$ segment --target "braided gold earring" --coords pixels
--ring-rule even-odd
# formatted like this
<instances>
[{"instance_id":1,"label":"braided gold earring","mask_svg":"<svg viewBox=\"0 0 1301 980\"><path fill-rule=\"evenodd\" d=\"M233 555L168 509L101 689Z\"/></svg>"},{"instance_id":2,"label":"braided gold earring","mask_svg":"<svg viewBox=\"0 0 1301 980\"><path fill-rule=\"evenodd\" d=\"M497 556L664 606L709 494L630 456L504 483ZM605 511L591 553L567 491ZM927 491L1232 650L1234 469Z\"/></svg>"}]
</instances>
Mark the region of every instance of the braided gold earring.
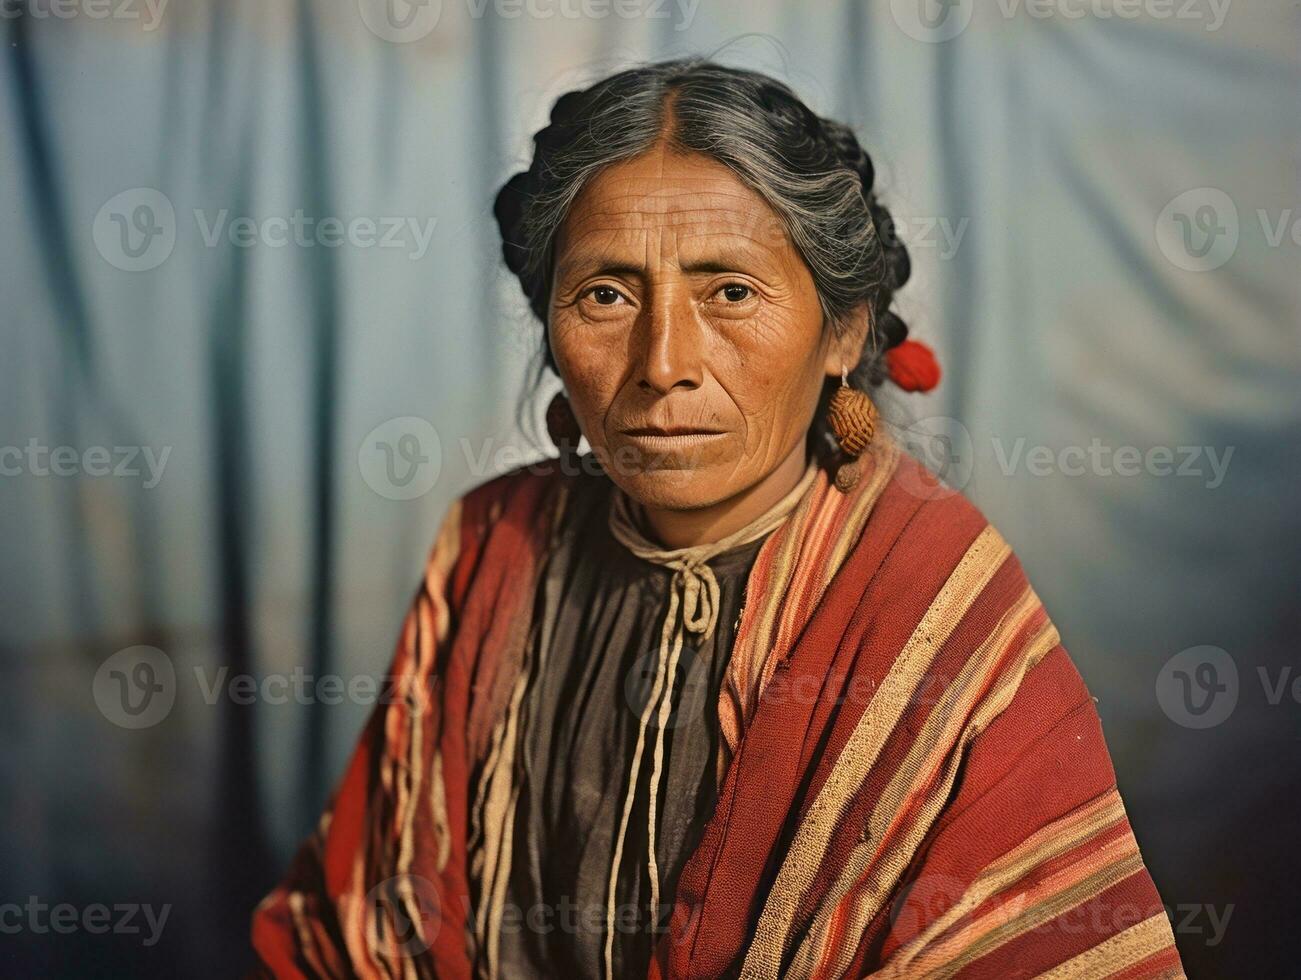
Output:
<instances>
[{"instance_id":1,"label":"braided gold earring","mask_svg":"<svg viewBox=\"0 0 1301 980\"><path fill-rule=\"evenodd\" d=\"M829 404L827 419L845 457L837 467L834 480L837 489L847 494L856 484L861 474L860 455L869 446L875 434L876 408L866 393L851 387L848 382L848 369L842 364L841 386L834 392Z\"/></svg>"}]
</instances>

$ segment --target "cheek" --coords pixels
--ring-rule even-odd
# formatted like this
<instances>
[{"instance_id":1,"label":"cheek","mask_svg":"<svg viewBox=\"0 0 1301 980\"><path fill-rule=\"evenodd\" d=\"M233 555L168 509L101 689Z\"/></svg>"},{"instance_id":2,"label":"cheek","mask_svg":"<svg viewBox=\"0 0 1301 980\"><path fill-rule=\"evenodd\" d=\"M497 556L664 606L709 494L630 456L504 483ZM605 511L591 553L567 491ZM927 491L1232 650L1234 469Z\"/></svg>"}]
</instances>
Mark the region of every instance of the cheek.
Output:
<instances>
[{"instance_id":1,"label":"cheek","mask_svg":"<svg viewBox=\"0 0 1301 980\"><path fill-rule=\"evenodd\" d=\"M619 380L623 374L624 350L608 336L604 339L597 333L574 324L568 315L553 315L551 326L551 345L561 379L584 433L593 444L602 438L601 423L618 390Z\"/></svg>"},{"instance_id":2,"label":"cheek","mask_svg":"<svg viewBox=\"0 0 1301 980\"><path fill-rule=\"evenodd\" d=\"M733 399L747 418L766 421L757 434L777 434L777 430L794 429L805 423L804 414L815 401L821 380L820 325L803 310L795 311L776 308L757 318L741 332L733 346L729 366L723 380Z\"/></svg>"}]
</instances>

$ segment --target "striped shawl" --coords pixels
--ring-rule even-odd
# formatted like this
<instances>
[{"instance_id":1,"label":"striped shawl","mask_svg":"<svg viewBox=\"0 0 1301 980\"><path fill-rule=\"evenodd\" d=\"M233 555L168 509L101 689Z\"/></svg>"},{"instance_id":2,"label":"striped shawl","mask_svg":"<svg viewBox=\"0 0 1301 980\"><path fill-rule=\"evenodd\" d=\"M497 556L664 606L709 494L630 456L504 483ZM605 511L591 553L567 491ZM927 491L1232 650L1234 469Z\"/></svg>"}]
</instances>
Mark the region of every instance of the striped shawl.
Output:
<instances>
[{"instance_id":1,"label":"striped shawl","mask_svg":"<svg viewBox=\"0 0 1301 980\"><path fill-rule=\"evenodd\" d=\"M1092 700L1009 546L975 508L881 436L854 491L842 495L821 472L791 517L765 541L754 564L718 710L728 759L717 806L679 880L670 927L658 941L651 978L1032 977L1182 977L1167 916L1128 823ZM509 824L516 713L530 671L527 660L535 586L560 516L585 478L534 465L477 486L448 509L403 626L388 679L394 695L376 708L319 825L254 915L252 937L263 976L491 977L493 922L484 922Z\"/></svg>"}]
</instances>

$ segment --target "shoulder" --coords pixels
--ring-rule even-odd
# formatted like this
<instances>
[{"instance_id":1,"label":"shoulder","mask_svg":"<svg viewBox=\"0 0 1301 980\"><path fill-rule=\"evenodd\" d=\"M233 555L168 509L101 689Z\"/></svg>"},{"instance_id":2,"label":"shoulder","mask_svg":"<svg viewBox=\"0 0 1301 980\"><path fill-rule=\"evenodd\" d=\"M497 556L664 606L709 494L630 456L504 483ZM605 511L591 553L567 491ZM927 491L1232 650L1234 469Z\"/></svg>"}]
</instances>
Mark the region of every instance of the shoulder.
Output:
<instances>
[{"instance_id":1,"label":"shoulder","mask_svg":"<svg viewBox=\"0 0 1301 980\"><path fill-rule=\"evenodd\" d=\"M1003 538L978 507L960 491L946 486L929 468L898 447L888 475L875 500L860 543L875 547L880 553L883 575L908 578L924 571L941 583L951 575L970 575L973 565L986 567L1011 561L1020 573L1020 567Z\"/></svg>"},{"instance_id":2,"label":"shoulder","mask_svg":"<svg viewBox=\"0 0 1301 980\"><path fill-rule=\"evenodd\" d=\"M929 468L902 452L875 505L859 548L876 550L880 559L871 563L863 601L911 624L915 643L937 644L936 663L946 663L954 677L973 656L987 662L990 669L1011 670L1018 677L1049 659L1062 694L1075 702L1085 696L1081 683L1061 648L1059 635L1009 541L964 494L940 483Z\"/></svg>"},{"instance_id":3,"label":"shoulder","mask_svg":"<svg viewBox=\"0 0 1301 980\"><path fill-rule=\"evenodd\" d=\"M551 458L520 465L476 484L460 495L456 502L463 515L463 521L480 529L502 520L517 520L535 507L540 500L556 492L564 479L557 459Z\"/></svg>"},{"instance_id":4,"label":"shoulder","mask_svg":"<svg viewBox=\"0 0 1301 980\"><path fill-rule=\"evenodd\" d=\"M963 493L942 486L928 467L903 453L886 491L912 502L895 505L907 511L894 544L896 558L895 581L925 581L918 607L925 605L921 620L948 620L954 624L947 640L955 647L952 665L978 660L1001 679L1004 693L1020 706L1033 705L1035 715L1074 715L1096 722L1092 699L1084 680L1010 542Z\"/></svg>"},{"instance_id":5,"label":"shoulder","mask_svg":"<svg viewBox=\"0 0 1301 980\"><path fill-rule=\"evenodd\" d=\"M455 566L462 570L454 576L463 584L485 555L492 555L494 561L510 556L521 561L536 557L545 546L547 536L576 495L594 492L606 477L581 459L578 466L566 465L553 456L520 465L478 483L455 498L445 509L426 561L426 569L436 568L446 578L452 578Z\"/></svg>"},{"instance_id":6,"label":"shoulder","mask_svg":"<svg viewBox=\"0 0 1301 980\"><path fill-rule=\"evenodd\" d=\"M534 523L547 514L557 514L572 498L597 492L609 486L609 480L594 462L589 453L572 463L564 463L556 457L548 457L520 465L476 485L461 495L455 503L461 512L463 524L482 534L500 524L515 526Z\"/></svg>"}]
</instances>

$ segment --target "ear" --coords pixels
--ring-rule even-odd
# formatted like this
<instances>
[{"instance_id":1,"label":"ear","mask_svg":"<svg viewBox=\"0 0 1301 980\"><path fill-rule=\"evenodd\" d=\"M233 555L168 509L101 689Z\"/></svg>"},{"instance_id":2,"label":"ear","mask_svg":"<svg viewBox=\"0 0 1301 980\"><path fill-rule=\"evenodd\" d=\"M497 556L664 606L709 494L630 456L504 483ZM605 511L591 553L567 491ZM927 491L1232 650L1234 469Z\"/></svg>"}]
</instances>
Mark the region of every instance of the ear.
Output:
<instances>
[{"instance_id":1,"label":"ear","mask_svg":"<svg viewBox=\"0 0 1301 980\"><path fill-rule=\"evenodd\" d=\"M830 339L825 364L825 373L830 377L840 378L843 367L852 371L858 364L861 359L871 323L871 317L868 305L864 303L853 309L843 325L839 336L833 335Z\"/></svg>"}]
</instances>

